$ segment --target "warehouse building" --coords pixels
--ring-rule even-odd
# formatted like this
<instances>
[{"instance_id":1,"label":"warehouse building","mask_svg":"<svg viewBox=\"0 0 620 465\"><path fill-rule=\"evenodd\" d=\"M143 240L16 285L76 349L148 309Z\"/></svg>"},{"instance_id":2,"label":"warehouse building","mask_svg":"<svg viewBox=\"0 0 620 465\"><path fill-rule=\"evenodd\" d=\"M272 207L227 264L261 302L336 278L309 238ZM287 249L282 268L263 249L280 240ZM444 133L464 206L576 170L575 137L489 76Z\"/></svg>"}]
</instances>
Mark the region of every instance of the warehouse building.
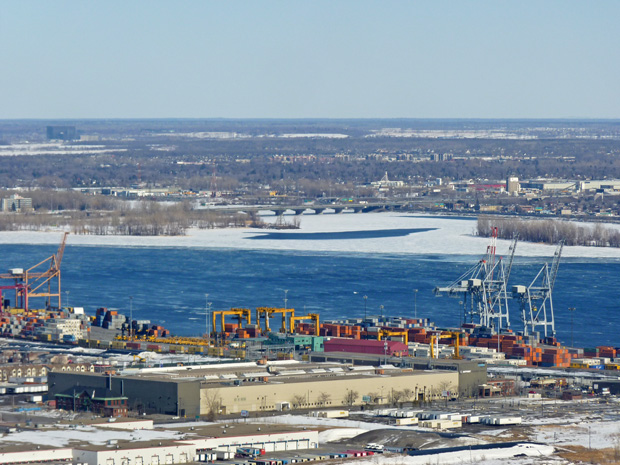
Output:
<instances>
[{"instance_id":1,"label":"warehouse building","mask_svg":"<svg viewBox=\"0 0 620 465\"><path fill-rule=\"evenodd\" d=\"M252 363L236 363L212 366L137 369L127 370L113 377L90 373L49 373L48 378L50 396L66 392L76 386L95 388L108 388L127 398L129 410L145 413L159 413L188 417L215 416L219 414L237 414L244 410L250 412L279 411L297 408L336 407L362 405L372 398L372 403L387 404L397 397L404 401L424 401L439 397L446 391L460 393L459 379L463 375L456 370L416 370L411 367L399 368L390 365L379 367L367 365L344 365L340 363L304 363L289 361L271 363L262 366Z\"/></svg>"},{"instance_id":2,"label":"warehouse building","mask_svg":"<svg viewBox=\"0 0 620 465\"><path fill-rule=\"evenodd\" d=\"M268 431L261 431L261 425L237 423L233 425L205 424L201 422L153 427L152 421L130 421L125 425L120 420L115 423L74 425L70 428L60 426L55 429L46 427L44 433L48 442L59 443L58 447L37 444L34 439L39 431L9 431L3 438L3 446L0 452L0 464L53 463L80 463L90 465L138 465L192 463L200 459L205 453L222 458L233 457L238 447L250 447L262 449L267 453L281 451L297 451L318 448L318 432L287 425L270 425ZM30 441L25 443L26 434Z\"/></svg>"},{"instance_id":3,"label":"warehouse building","mask_svg":"<svg viewBox=\"0 0 620 465\"><path fill-rule=\"evenodd\" d=\"M349 364L355 366L371 366L377 368L384 364L391 364L406 369L411 369L415 372L431 370L438 373L445 372L451 372L457 375L458 396L463 397L472 397L477 395L479 386L487 382L487 365L478 361L419 357L387 357L380 355L338 352L331 353L323 353L311 354L309 358L311 362L325 362Z\"/></svg>"}]
</instances>

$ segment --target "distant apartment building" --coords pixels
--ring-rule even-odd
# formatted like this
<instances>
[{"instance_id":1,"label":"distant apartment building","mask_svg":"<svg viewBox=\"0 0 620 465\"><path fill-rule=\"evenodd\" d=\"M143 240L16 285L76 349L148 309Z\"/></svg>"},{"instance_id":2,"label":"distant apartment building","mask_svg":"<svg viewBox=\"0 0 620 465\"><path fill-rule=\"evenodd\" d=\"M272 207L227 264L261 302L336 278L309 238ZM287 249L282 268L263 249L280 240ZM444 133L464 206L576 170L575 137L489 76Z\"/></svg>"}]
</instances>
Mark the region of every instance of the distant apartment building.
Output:
<instances>
[{"instance_id":1,"label":"distant apartment building","mask_svg":"<svg viewBox=\"0 0 620 465\"><path fill-rule=\"evenodd\" d=\"M32 210L32 198L24 198L16 194L14 194L7 198L0 199L0 211L5 212L23 212Z\"/></svg>"},{"instance_id":2,"label":"distant apartment building","mask_svg":"<svg viewBox=\"0 0 620 465\"><path fill-rule=\"evenodd\" d=\"M72 141L78 139L76 127L74 126L47 126L47 140L55 140Z\"/></svg>"}]
</instances>

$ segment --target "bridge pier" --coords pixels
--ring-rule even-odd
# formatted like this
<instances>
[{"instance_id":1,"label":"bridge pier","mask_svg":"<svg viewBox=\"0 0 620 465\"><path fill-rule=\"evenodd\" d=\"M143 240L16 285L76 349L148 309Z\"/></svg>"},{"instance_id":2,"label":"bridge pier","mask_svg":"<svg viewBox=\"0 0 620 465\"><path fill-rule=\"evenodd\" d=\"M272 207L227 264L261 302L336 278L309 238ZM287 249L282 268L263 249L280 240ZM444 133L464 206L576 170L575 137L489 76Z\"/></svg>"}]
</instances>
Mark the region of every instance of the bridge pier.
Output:
<instances>
[{"instance_id":1,"label":"bridge pier","mask_svg":"<svg viewBox=\"0 0 620 465\"><path fill-rule=\"evenodd\" d=\"M315 214L317 214L318 215L323 213L325 209L325 207L313 207L312 209L314 210Z\"/></svg>"},{"instance_id":2,"label":"bridge pier","mask_svg":"<svg viewBox=\"0 0 620 465\"><path fill-rule=\"evenodd\" d=\"M282 216L287 209L285 208L281 208L275 209L277 208L272 208L269 210L274 212L276 216Z\"/></svg>"},{"instance_id":3,"label":"bridge pier","mask_svg":"<svg viewBox=\"0 0 620 465\"><path fill-rule=\"evenodd\" d=\"M297 216L302 215L305 211L306 209L304 208L302 209L294 209L295 215Z\"/></svg>"},{"instance_id":4,"label":"bridge pier","mask_svg":"<svg viewBox=\"0 0 620 465\"><path fill-rule=\"evenodd\" d=\"M333 207L334 211L335 214L339 214L343 212L344 208L345 207Z\"/></svg>"}]
</instances>

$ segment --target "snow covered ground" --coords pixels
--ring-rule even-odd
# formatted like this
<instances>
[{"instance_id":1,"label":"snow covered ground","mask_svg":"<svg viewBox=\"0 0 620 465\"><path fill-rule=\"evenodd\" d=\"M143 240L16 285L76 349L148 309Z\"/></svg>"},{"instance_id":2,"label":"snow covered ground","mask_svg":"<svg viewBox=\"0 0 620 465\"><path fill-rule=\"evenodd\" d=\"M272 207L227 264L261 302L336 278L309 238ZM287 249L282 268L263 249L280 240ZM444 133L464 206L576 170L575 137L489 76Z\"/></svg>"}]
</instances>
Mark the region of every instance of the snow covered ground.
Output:
<instances>
[{"instance_id":1,"label":"snow covered ground","mask_svg":"<svg viewBox=\"0 0 620 465\"><path fill-rule=\"evenodd\" d=\"M186 236L172 237L87 236L71 235L68 241L69 245L82 245L144 247L182 247L309 251L316 252L403 254L428 254L483 255L490 240L474 236L476 220L436 216L428 216L400 213L336 214L326 213L320 215L306 214L301 217L301 230L278 231L278 236L285 234L293 239L276 238L256 240L251 238L267 235L270 231L243 228L237 229L189 230ZM58 244L60 238L59 231L38 232L24 231L0 232L0 244ZM369 238L351 238L344 234L339 238L321 238L317 240L309 240L306 234L319 233L341 233L362 231L402 230L419 228L431 228L432 230L397 236ZM604 258L620 258L620 249L588 247L564 247L563 257ZM527 257L553 257L555 246L520 242L515 255ZM508 252L510 241L498 240L497 252L503 255ZM273 220L274 216L265 216L265 220ZM299 240L293 238L302 233ZM613 228L618 226L608 225Z\"/></svg>"},{"instance_id":2,"label":"snow covered ground","mask_svg":"<svg viewBox=\"0 0 620 465\"><path fill-rule=\"evenodd\" d=\"M537 444L519 444L509 448L500 448L468 451L446 452L438 454L419 456L399 456L382 455L354 461L355 465L381 465L396 464L400 465L457 464L463 464L467 463L487 465L526 464L538 463L533 461L533 457L547 457L554 453L554 447ZM514 461L515 457L520 457Z\"/></svg>"},{"instance_id":3,"label":"snow covered ground","mask_svg":"<svg viewBox=\"0 0 620 465\"><path fill-rule=\"evenodd\" d=\"M168 430L163 431L159 430L134 430L129 433L124 430L103 429L92 426L80 426L72 427L68 425L65 427L57 427L53 429L44 429L36 431L36 438L37 444L55 447L65 447L77 442L81 442L99 445L103 445L110 441L131 439L137 442L160 440L170 440L179 439L179 432ZM33 431L23 430L5 436L0 439L0 450L4 441L12 443L32 443L33 439Z\"/></svg>"},{"instance_id":4,"label":"snow covered ground","mask_svg":"<svg viewBox=\"0 0 620 465\"><path fill-rule=\"evenodd\" d=\"M372 430L386 429L386 425L378 423L373 423L348 419L330 418L323 418L306 416L292 415L279 415L277 416L257 418L252 420L255 423L300 425L302 426L323 427L334 427L360 430L360 433Z\"/></svg>"},{"instance_id":5,"label":"snow covered ground","mask_svg":"<svg viewBox=\"0 0 620 465\"><path fill-rule=\"evenodd\" d=\"M620 421L610 421L578 420L575 423L558 427L556 425L536 426L534 429L535 434L533 440L557 446L575 445L595 449L600 449L614 447L620 447Z\"/></svg>"}]
</instances>

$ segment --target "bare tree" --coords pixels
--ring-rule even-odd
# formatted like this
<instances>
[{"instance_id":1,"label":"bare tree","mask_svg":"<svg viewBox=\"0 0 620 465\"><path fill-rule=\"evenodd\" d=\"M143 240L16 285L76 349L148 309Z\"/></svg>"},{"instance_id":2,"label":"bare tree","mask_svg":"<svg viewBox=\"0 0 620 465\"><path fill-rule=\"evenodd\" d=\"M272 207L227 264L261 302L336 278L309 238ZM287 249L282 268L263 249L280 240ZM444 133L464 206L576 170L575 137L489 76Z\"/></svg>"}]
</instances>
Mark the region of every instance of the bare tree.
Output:
<instances>
[{"instance_id":1,"label":"bare tree","mask_svg":"<svg viewBox=\"0 0 620 465\"><path fill-rule=\"evenodd\" d=\"M207 389L204 395L206 416L208 421L215 421L219 415L221 408L221 397L218 389Z\"/></svg>"},{"instance_id":2,"label":"bare tree","mask_svg":"<svg viewBox=\"0 0 620 465\"><path fill-rule=\"evenodd\" d=\"M321 392L319 395L317 400L320 405L326 405L331 399L331 394L326 392Z\"/></svg>"},{"instance_id":3,"label":"bare tree","mask_svg":"<svg viewBox=\"0 0 620 465\"><path fill-rule=\"evenodd\" d=\"M390 392L389 398L390 402L393 406L397 406L403 397L403 395L402 391L400 391L392 389Z\"/></svg>"},{"instance_id":4,"label":"bare tree","mask_svg":"<svg viewBox=\"0 0 620 465\"><path fill-rule=\"evenodd\" d=\"M291 404L292 404L294 408L299 408L307 403L307 399L305 395L301 394L296 394L292 396L291 400Z\"/></svg>"},{"instance_id":5,"label":"bare tree","mask_svg":"<svg viewBox=\"0 0 620 465\"><path fill-rule=\"evenodd\" d=\"M352 390L347 390L346 395L345 393L344 401L345 405L351 406L355 403L359 396L359 392Z\"/></svg>"}]
</instances>

